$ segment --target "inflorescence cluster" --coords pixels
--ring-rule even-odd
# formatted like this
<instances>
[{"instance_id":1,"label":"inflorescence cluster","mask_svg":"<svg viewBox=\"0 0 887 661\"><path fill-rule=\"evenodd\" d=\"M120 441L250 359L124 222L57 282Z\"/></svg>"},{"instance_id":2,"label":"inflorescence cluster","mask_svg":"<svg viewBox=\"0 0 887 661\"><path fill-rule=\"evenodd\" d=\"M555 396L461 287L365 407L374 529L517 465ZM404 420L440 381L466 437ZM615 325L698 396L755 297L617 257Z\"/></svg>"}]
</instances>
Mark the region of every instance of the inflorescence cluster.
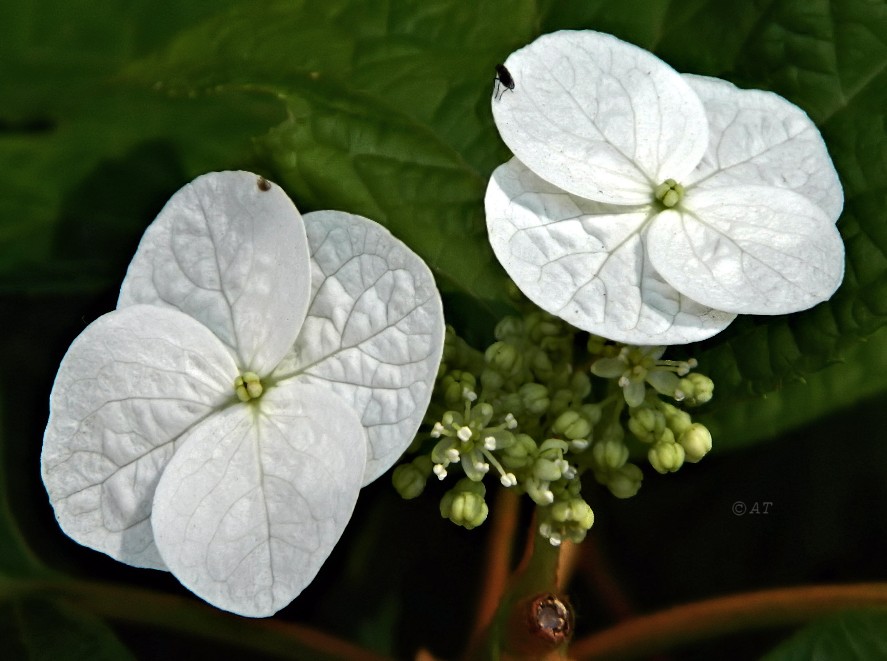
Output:
<instances>
[{"instance_id":1,"label":"inflorescence cluster","mask_svg":"<svg viewBox=\"0 0 887 661\"><path fill-rule=\"evenodd\" d=\"M481 354L447 326L443 360L426 422L431 425L430 434L418 436L410 450L418 456L394 470L393 484L403 498L420 496L432 474L439 480L462 475L440 501L441 515L470 530L487 519L485 477L495 475L502 486L526 494L536 503L539 532L555 546L567 539L580 543L594 522L593 511L582 496L582 478L587 472L619 498L633 497L641 486L642 470L629 460L631 436L647 446L647 460L658 473L676 472L684 462L697 462L711 449L711 435L704 425L692 421L690 414L659 397L664 396L689 407L710 401L714 387L710 378L691 371L697 362L661 360L665 347L643 347L618 344L578 330L560 319L525 302L523 317L506 316L495 326L496 341Z\"/></svg>"}]
</instances>

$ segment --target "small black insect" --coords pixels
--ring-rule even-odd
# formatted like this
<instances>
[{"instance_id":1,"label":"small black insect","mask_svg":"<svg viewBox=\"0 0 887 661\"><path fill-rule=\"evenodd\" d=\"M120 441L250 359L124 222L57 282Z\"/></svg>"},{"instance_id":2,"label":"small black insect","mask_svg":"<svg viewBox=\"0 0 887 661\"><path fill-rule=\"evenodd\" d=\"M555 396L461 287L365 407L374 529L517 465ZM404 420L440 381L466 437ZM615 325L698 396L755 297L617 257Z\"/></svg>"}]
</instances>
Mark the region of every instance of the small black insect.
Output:
<instances>
[{"instance_id":1,"label":"small black insect","mask_svg":"<svg viewBox=\"0 0 887 661\"><path fill-rule=\"evenodd\" d=\"M494 91L494 98L501 98L501 97L507 89L513 91L515 88L515 83L512 76L506 67L502 64L497 64L495 68L496 70L496 75L495 79L496 83L496 87Z\"/></svg>"},{"instance_id":2,"label":"small black insect","mask_svg":"<svg viewBox=\"0 0 887 661\"><path fill-rule=\"evenodd\" d=\"M257 182L258 189L262 191L267 193L271 188L271 184L263 177L259 176Z\"/></svg>"}]
</instances>

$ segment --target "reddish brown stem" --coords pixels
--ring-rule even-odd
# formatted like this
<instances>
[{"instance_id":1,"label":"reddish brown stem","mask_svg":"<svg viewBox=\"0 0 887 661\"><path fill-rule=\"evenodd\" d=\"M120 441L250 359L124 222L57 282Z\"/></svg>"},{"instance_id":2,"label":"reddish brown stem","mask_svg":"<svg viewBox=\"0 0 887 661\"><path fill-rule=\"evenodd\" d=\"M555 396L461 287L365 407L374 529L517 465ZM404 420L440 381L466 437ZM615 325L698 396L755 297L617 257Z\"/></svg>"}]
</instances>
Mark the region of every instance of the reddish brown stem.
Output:
<instances>
[{"instance_id":1,"label":"reddish brown stem","mask_svg":"<svg viewBox=\"0 0 887 661\"><path fill-rule=\"evenodd\" d=\"M511 568L513 544L518 521L519 509L519 496L508 489L499 491L494 505L491 530L487 545L485 564L482 575L483 581L477 607L469 648L474 648L492 621L506 587Z\"/></svg>"},{"instance_id":2,"label":"reddish brown stem","mask_svg":"<svg viewBox=\"0 0 887 661\"><path fill-rule=\"evenodd\" d=\"M810 586L762 591L722 597L675 607L650 615L634 618L577 641L569 650L572 659L631 659L662 652L690 643L748 630L796 625L818 617L846 609L872 607L887 607L887 582L834 586Z\"/></svg>"}]
</instances>

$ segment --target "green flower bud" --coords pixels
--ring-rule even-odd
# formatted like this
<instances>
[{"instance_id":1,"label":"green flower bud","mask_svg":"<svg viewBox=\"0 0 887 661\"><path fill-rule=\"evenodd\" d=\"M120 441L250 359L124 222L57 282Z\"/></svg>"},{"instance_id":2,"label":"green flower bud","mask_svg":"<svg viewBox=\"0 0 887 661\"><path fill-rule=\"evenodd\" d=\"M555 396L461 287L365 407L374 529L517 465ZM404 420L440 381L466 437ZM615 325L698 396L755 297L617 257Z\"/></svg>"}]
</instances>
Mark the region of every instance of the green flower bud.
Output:
<instances>
[{"instance_id":1,"label":"green flower bud","mask_svg":"<svg viewBox=\"0 0 887 661\"><path fill-rule=\"evenodd\" d=\"M396 468L392 475L392 481L393 485L403 499L412 499L418 497L424 490L427 480L431 473L432 466L432 462L428 456L420 456L410 463L401 465Z\"/></svg>"},{"instance_id":2,"label":"green flower bud","mask_svg":"<svg viewBox=\"0 0 887 661\"><path fill-rule=\"evenodd\" d=\"M499 400L499 410L510 412L515 418L519 418L524 413L524 403L519 393L513 392L502 396Z\"/></svg>"},{"instance_id":3,"label":"green flower bud","mask_svg":"<svg viewBox=\"0 0 887 661\"><path fill-rule=\"evenodd\" d=\"M552 426L552 432L559 434L570 440L580 439L589 437L592 431L592 426L584 416L579 412L572 410L568 410L563 413L557 418Z\"/></svg>"},{"instance_id":4,"label":"green flower bud","mask_svg":"<svg viewBox=\"0 0 887 661\"><path fill-rule=\"evenodd\" d=\"M710 451L712 447L712 438L708 429L700 423L693 423L689 428L680 435L678 442L685 452L685 460L691 463L696 463Z\"/></svg>"},{"instance_id":5,"label":"green flower bud","mask_svg":"<svg viewBox=\"0 0 887 661\"><path fill-rule=\"evenodd\" d=\"M524 325L523 320L518 317L512 316L506 316L499 321L496 326L494 332L495 337L499 340L504 340L512 338L518 338L524 335Z\"/></svg>"},{"instance_id":6,"label":"green flower bud","mask_svg":"<svg viewBox=\"0 0 887 661\"><path fill-rule=\"evenodd\" d=\"M515 346L503 341L497 341L488 348L485 353L485 361L492 368L507 377L515 376L523 367L523 359L521 353Z\"/></svg>"},{"instance_id":7,"label":"green flower bud","mask_svg":"<svg viewBox=\"0 0 887 661\"><path fill-rule=\"evenodd\" d=\"M537 445L533 438L526 434L516 434L514 437L514 443L502 449L500 454L502 462L505 466L513 470L522 468L530 464L538 450Z\"/></svg>"},{"instance_id":8,"label":"green flower bud","mask_svg":"<svg viewBox=\"0 0 887 661\"><path fill-rule=\"evenodd\" d=\"M474 375L468 372L458 370L454 370L445 376L441 383L445 402L448 407L455 408L459 407L464 404L467 393L476 393L476 379Z\"/></svg>"},{"instance_id":9,"label":"green flower bud","mask_svg":"<svg viewBox=\"0 0 887 661\"><path fill-rule=\"evenodd\" d=\"M559 500L549 507L542 509L539 517L541 521L539 528L540 533L547 538L555 546L559 545L563 539L569 539L577 543L583 540L595 521L593 512L586 502L580 497L573 497L563 500Z\"/></svg>"},{"instance_id":10,"label":"green flower bud","mask_svg":"<svg viewBox=\"0 0 887 661\"><path fill-rule=\"evenodd\" d=\"M530 366L533 373L538 378L542 380L550 380L554 374L554 367L549 356L544 351L535 351L532 355Z\"/></svg>"},{"instance_id":11,"label":"green flower bud","mask_svg":"<svg viewBox=\"0 0 887 661\"><path fill-rule=\"evenodd\" d=\"M574 397L572 391L568 389L560 389L555 391L551 398L549 409L550 413L558 416L569 409L573 401Z\"/></svg>"},{"instance_id":12,"label":"green flower bud","mask_svg":"<svg viewBox=\"0 0 887 661\"><path fill-rule=\"evenodd\" d=\"M484 390L485 397L489 397L493 393L497 393L502 390L505 384L506 380L505 376L500 372L490 367L486 367L481 373L481 383Z\"/></svg>"},{"instance_id":13,"label":"green flower bud","mask_svg":"<svg viewBox=\"0 0 887 661\"><path fill-rule=\"evenodd\" d=\"M602 440L595 442L592 448L592 455L595 463L599 468L613 469L617 469L623 466L627 462L629 455L629 448L621 441L613 439Z\"/></svg>"},{"instance_id":14,"label":"green flower bud","mask_svg":"<svg viewBox=\"0 0 887 661\"><path fill-rule=\"evenodd\" d=\"M602 416L602 407L598 404L585 404L580 407L580 410L585 417L594 428L600 421Z\"/></svg>"},{"instance_id":15,"label":"green flower bud","mask_svg":"<svg viewBox=\"0 0 887 661\"><path fill-rule=\"evenodd\" d=\"M703 374L693 373L680 380L679 388L685 395L684 403L690 406L694 406L704 404L711 400L713 393L714 385L712 380Z\"/></svg>"},{"instance_id":16,"label":"green flower bud","mask_svg":"<svg viewBox=\"0 0 887 661\"><path fill-rule=\"evenodd\" d=\"M665 402L660 402L659 408L665 417L667 427L673 431L676 437L679 436L691 426L692 422L691 416L685 411Z\"/></svg>"},{"instance_id":17,"label":"green flower bud","mask_svg":"<svg viewBox=\"0 0 887 661\"><path fill-rule=\"evenodd\" d=\"M488 514L488 507L484 500L486 490L482 482L474 482L468 479L462 479L449 491L443 497L440 503L441 517L450 519L454 523L470 530L478 526L484 522Z\"/></svg>"},{"instance_id":18,"label":"green flower bud","mask_svg":"<svg viewBox=\"0 0 887 661\"><path fill-rule=\"evenodd\" d=\"M665 430L665 416L660 412L655 410L648 406L642 406L631 410L629 415L628 426L629 430L641 441L649 443L656 441L664 428Z\"/></svg>"},{"instance_id":19,"label":"green flower bud","mask_svg":"<svg viewBox=\"0 0 887 661\"><path fill-rule=\"evenodd\" d=\"M607 473L605 483L608 488L615 497L622 499L633 497L637 493L641 486L643 478L643 474L640 468L634 464L627 463L621 467Z\"/></svg>"},{"instance_id":20,"label":"green flower bud","mask_svg":"<svg viewBox=\"0 0 887 661\"><path fill-rule=\"evenodd\" d=\"M570 378L570 388L572 391L577 402L586 398L591 392L591 381L587 373L583 371L575 371Z\"/></svg>"},{"instance_id":21,"label":"green flower bud","mask_svg":"<svg viewBox=\"0 0 887 661\"><path fill-rule=\"evenodd\" d=\"M531 413L538 416L542 415L548 410L550 403L548 390L544 385L536 383L528 383L521 386L519 390L523 405L526 410Z\"/></svg>"},{"instance_id":22,"label":"green flower bud","mask_svg":"<svg viewBox=\"0 0 887 661\"><path fill-rule=\"evenodd\" d=\"M655 470L661 474L677 471L684 462L685 454L683 447L677 443L657 442L648 452L648 460Z\"/></svg>"},{"instance_id":23,"label":"green flower bud","mask_svg":"<svg viewBox=\"0 0 887 661\"><path fill-rule=\"evenodd\" d=\"M676 438L673 431L669 428L665 427L667 428L663 428L656 439L656 442L667 443L676 443Z\"/></svg>"},{"instance_id":24,"label":"green flower bud","mask_svg":"<svg viewBox=\"0 0 887 661\"><path fill-rule=\"evenodd\" d=\"M556 317L542 311L538 311L530 314L526 318L526 329L529 339L536 344L540 344L544 338L556 336L561 334L563 327L562 322Z\"/></svg>"}]
</instances>

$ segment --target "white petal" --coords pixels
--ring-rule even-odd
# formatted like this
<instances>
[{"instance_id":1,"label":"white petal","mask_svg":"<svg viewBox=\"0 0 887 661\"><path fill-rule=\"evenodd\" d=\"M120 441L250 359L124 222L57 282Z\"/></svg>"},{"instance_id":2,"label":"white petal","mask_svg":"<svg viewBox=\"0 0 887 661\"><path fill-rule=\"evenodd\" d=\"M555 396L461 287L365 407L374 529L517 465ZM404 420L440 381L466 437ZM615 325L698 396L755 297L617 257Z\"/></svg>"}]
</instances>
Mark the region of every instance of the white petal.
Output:
<instances>
[{"instance_id":1,"label":"white petal","mask_svg":"<svg viewBox=\"0 0 887 661\"><path fill-rule=\"evenodd\" d=\"M62 362L52 390L49 422L43 439L42 476L61 527L72 539L131 565L164 568L155 548L149 520L154 489L161 473L174 452L177 438L232 396L236 369L228 351L208 329L178 311L139 305L109 313L92 323L72 344Z\"/></svg>"},{"instance_id":2,"label":"white petal","mask_svg":"<svg viewBox=\"0 0 887 661\"><path fill-rule=\"evenodd\" d=\"M291 602L313 579L341 535L353 511L364 471L366 446L363 427L352 409L331 392L292 383L270 387L256 404L238 404L212 416L193 429L166 468L156 490L152 520L157 545L168 567L186 587L216 607L250 617L270 616Z\"/></svg>"},{"instance_id":3,"label":"white petal","mask_svg":"<svg viewBox=\"0 0 887 661\"><path fill-rule=\"evenodd\" d=\"M505 64L515 82L515 88L492 100L493 116L502 137L514 154L539 176L573 194L602 202L624 204L649 203L654 187L670 177L680 181L695 168L706 149L708 133L703 105L680 75L649 52L609 35L591 31L563 31L545 35L509 56Z\"/></svg>"},{"instance_id":4,"label":"white petal","mask_svg":"<svg viewBox=\"0 0 887 661\"><path fill-rule=\"evenodd\" d=\"M617 341L640 345L649 344L661 345L687 343L712 336L727 326L736 316L702 306L682 295L665 282L650 264L641 238L642 228L652 212L649 207L625 207L599 204L569 194L541 180L515 158L493 172L486 196L486 213L491 244L498 259L523 293L541 307L580 328Z\"/></svg>"},{"instance_id":5,"label":"white petal","mask_svg":"<svg viewBox=\"0 0 887 661\"><path fill-rule=\"evenodd\" d=\"M370 447L364 483L371 482L388 469L411 443L427 409L442 354L445 327L440 297L430 270L416 254L374 221L334 210L309 213L304 216L312 255L312 285L314 293L308 316L292 350L274 373L280 379L295 377L300 381L330 388L356 409L366 427Z\"/></svg>"},{"instance_id":6,"label":"white petal","mask_svg":"<svg viewBox=\"0 0 887 661\"><path fill-rule=\"evenodd\" d=\"M837 221L843 207L843 193L838 176L818 129L803 110L774 93L760 90L744 90L720 79L691 75L684 75L704 104L709 123L710 141L708 149L699 166L684 183L707 187L746 185L764 185L790 189L803 195L821 207L833 221Z\"/></svg>"},{"instance_id":7,"label":"white petal","mask_svg":"<svg viewBox=\"0 0 887 661\"><path fill-rule=\"evenodd\" d=\"M310 294L308 248L300 215L285 193L277 186L249 172L214 172L197 178L174 195L146 231L122 285L118 308L140 302L177 308L209 327L233 352L240 368L264 375L271 371L290 347L306 314Z\"/></svg>"},{"instance_id":8,"label":"white petal","mask_svg":"<svg viewBox=\"0 0 887 661\"><path fill-rule=\"evenodd\" d=\"M844 262L843 244L835 226L820 208L799 194L784 189L767 187L737 187L693 190L684 197L684 207L692 211L666 211L657 217L648 231L647 244L653 264L666 280L684 294L709 305L736 313L779 314L803 310L829 298L842 281Z\"/></svg>"}]
</instances>

